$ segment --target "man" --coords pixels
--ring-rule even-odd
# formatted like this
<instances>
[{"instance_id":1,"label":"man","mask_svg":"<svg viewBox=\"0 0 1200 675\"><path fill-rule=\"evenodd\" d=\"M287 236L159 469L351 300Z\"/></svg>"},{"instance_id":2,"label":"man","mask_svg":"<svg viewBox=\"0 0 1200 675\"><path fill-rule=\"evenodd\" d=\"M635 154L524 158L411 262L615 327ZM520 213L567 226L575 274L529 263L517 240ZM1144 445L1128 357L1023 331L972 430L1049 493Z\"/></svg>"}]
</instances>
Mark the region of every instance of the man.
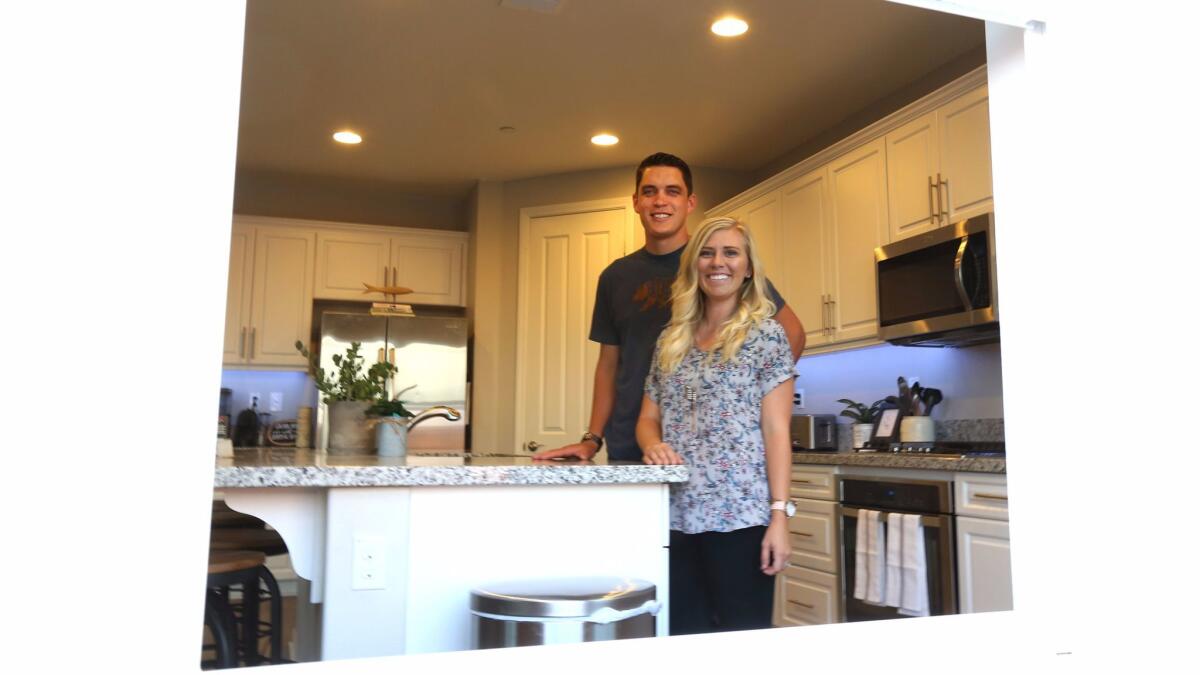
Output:
<instances>
[{"instance_id":1,"label":"man","mask_svg":"<svg viewBox=\"0 0 1200 675\"><path fill-rule=\"evenodd\" d=\"M589 338L602 345L594 377L593 401L588 429L579 442L532 455L534 459L573 457L589 460L607 443L609 460L640 461L643 456L635 437L635 428L656 340L670 317L670 290L689 236L685 222L697 204L690 168L681 158L665 153L656 153L643 160L636 170L633 204L645 231L645 247L610 264L600 275ZM770 291L778 309L775 317L787 334L793 357L798 359L804 345L804 330L799 320L772 286Z\"/></svg>"}]
</instances>

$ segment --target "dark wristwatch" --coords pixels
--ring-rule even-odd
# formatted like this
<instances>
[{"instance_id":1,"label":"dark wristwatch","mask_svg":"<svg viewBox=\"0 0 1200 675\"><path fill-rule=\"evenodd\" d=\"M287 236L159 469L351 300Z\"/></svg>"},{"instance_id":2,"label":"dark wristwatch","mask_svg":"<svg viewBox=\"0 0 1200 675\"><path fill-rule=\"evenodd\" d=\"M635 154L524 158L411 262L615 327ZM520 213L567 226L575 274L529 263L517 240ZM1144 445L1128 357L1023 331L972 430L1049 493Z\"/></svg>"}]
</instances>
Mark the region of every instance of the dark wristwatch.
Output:
<instances>
[{"instance_id":1,"label":"dark wristwatch","mask_svg":"<svg viewBox=\"0 0 1200 675\"><path fill-rule=\"evenodd\" d=\"M597 453L603 447L604 441L603 437L592 433L589 431L585 431L580 441L581 443L587 441L594 441L597 445Z\"/></svg>"}]
</instances>

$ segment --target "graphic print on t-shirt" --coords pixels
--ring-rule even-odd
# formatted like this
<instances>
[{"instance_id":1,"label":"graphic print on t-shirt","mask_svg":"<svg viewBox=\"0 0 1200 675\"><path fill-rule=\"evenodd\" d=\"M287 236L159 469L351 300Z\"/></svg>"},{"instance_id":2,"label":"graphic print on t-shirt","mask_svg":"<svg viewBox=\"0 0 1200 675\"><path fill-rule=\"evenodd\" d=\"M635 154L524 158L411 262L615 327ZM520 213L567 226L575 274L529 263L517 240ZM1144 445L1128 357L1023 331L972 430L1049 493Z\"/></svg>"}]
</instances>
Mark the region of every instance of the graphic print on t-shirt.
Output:
<instances>
[{"instance_id":1,"label":"graphic print on t-shirt","mask_svg":"<svg viewBox=\"0 0 1200 675\"><path fill-rule=\"evenodd\" d=\"M670 302L670 290L672 279L650 279L641 284L636 290L633 297L634 302L638 305L640 311L644 313L650 311L656 307L667 307Z\"/></svg>"}]
</instances>

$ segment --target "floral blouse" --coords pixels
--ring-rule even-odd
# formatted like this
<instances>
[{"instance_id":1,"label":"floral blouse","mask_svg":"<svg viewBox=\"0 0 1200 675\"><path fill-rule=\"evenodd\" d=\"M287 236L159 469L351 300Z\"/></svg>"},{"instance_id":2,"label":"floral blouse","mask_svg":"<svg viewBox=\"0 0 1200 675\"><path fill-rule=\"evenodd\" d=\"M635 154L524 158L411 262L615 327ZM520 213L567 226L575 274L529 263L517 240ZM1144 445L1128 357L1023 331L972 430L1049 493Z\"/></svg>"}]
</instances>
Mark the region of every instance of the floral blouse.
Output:
<instances>
[{"instance_id":1,"label":"floral blouse","mask_svg":"<svg viewBox=\"0 0 1200 675\"><path fill-rule=\"evenodd\" d=\"M665 374L658 368L661 338L656 346L644 392L661 408L662 438L682 457L689 470L688 483L670 485L670 528L690 534L709 531L726 532L770 523L769 496L764 443L761 427L761 404L765 395L792 376L794 363L783 327L770 318L750 330L734 361L719 363L719 352L711 355L693 346L673 373Z\"/></svg>"}]
</instances>

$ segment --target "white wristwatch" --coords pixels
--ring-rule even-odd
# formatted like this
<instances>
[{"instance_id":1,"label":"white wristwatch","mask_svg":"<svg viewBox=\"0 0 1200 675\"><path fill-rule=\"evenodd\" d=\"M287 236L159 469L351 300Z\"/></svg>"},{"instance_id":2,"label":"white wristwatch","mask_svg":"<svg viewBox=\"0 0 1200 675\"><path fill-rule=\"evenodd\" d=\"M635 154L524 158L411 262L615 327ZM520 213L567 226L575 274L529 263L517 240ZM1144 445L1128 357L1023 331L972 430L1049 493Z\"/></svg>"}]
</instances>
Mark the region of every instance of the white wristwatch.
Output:
<instances>
[{"instance_id":1,"label":"white wristwatch","mask_svg":"<svg viewBox=\"0 0 1200 675\"><path fill-rule=\"evenodd\" d=\"M780 500L771 502L770 507L771 510L777 510L784 511L785 515L789 519L794 516L796 509L796 505L794 501L786 501Z\"/></svg>"}]
</instances>

